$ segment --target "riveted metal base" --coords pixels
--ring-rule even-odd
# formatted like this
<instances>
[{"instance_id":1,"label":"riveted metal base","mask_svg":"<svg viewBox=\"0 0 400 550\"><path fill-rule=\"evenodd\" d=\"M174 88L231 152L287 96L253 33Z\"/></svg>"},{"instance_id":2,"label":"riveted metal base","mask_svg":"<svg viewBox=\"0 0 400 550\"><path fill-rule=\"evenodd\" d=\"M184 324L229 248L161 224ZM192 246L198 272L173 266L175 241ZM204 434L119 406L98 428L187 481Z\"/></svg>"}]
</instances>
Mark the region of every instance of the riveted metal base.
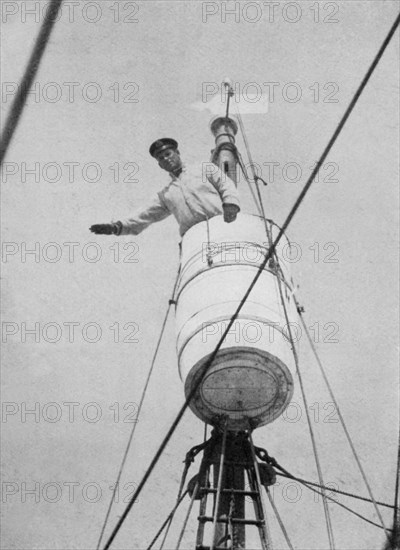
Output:
<instances>
[{"instance_id":1,"label":"riveted metal base","mask_svg":"<svg viewBox=\"0 0 400 550\"><path fill-rule=\"evenodd\" d=\"M287 367L276 357L266 351L253 348L239 347L221 349L206 374L190 404L192 411L203 421L215 426L219 425L222 417L227 417L228 429L232 431L237 431L255 428L269 423L276 419L285 409L289 403L293 394L293 379ZM193 367L186 380L184 394L188 395L201 376L209 356L206 356Z\"/></svg>"}]
</instances>

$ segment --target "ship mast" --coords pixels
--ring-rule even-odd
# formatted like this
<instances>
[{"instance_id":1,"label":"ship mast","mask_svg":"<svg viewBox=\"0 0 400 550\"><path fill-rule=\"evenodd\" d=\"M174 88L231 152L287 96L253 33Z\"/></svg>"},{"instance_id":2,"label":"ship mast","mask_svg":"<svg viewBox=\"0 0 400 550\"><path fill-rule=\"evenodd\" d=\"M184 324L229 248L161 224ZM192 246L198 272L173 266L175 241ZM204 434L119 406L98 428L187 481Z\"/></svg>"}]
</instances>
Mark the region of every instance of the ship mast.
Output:
<instances>
[{"instance_id":1,"label":"ship mast","mask_svg":"<svg viewBox=\"0 0 400 550\"><path fill-rule=\"evenodd\" d=\"M245 518L245 460L240 460L240 464L235 464L235 460L242 451L240 441L234 432L228 432L225 453L226 465L220 466L217 455L209 457L214 461L214 485L217 486L219 477L221 477L222 485L221 497L218 505L217 516L228 518L232 511L232 507L234 503L235 517ZM238 129L236 122L229 115L229 105L233 92L229 82L225 81L227 106L225 117L217 117L211 123L210 128L215 140L215 147L212 151L211 161L215 164L231 179L237 184L237 156L235 139ZM232 548L245 549L246 545L245 524L232 524L233 540L225 540L224 548L231 544ZM223 541L226 531L226 525L217 522L213 543L217 545L222 538Z\"/></svg>"},{"instance_id":2,"label":"ship mast","mask_svg":"<svg viewBox=\"0 0 400 550\"><path fill-rule=\"evenodd\" d=\"M204 385L193 401L194 412L205 422L214 426L210 439L200 446L204 453L199 472L189 483L192 500L200 500L200 508L195 550L221 550L225 549L246 550L246 528L257 529L262 550L270 550L272 546L261 490L275 483L275 472L269 464L259 462L257 458L262 450L254 447L251 437L252 430L260 424L273 420L277 413L271 411L261 419L247 415L254 405L254 387L263 385L265 390L265 380L258 379L259 373L251 372L251 367L263 362L268 370L272 356L258 356L254 349L240 348L240 359L231 349L227 350L228 356L221 355L221 365L210 371L209 380L214 380ZM211 162L216 165L237 185L238 180L237 167L239 158L235 142L238 125L229 115L229 104L233 93L230 82L225 80L227 102L225 116L219 116L211 121L210 128L215 140L215 147L211 152ZM282 404L290 398L290 374L283 393ZM189 374L185 386L194 384L198 374ZM254 509L253 517L249 517L245 501L251 502ZM222 414L218 414L218 404L223 402L226 406ZM198 446L188 452L188 457L198 453ZM226 376L227 369L237 373ZM276 379L276 387L283 382ZM209 268L213 268L213 263L209 261ZM192 371L197 371L198 362ZM227 243L219 243L222 248ZM218 268L218 258L214 267Z\"/></svg>"}]
</instances>

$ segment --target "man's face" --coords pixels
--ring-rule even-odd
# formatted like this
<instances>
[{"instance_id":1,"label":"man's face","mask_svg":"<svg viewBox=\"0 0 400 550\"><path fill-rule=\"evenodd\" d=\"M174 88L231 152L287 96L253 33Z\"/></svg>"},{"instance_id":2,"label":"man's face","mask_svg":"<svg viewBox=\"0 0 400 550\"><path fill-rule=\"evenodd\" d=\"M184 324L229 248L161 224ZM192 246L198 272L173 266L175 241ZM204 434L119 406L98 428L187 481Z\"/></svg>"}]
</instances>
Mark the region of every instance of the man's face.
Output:
<instances>
[{"instance_id":1,"label":"man's face","mask_svg":"<svg viewBox=\"0 0 400 550\"><path fill-rule=\"evenodd\" d=\"M172 148L167 148L159 153L157 156L157 160L160 167L165 170L169 172L174 172L182 167L182 162L180 156L179 151Z\"/></svg>"}]
</instances>

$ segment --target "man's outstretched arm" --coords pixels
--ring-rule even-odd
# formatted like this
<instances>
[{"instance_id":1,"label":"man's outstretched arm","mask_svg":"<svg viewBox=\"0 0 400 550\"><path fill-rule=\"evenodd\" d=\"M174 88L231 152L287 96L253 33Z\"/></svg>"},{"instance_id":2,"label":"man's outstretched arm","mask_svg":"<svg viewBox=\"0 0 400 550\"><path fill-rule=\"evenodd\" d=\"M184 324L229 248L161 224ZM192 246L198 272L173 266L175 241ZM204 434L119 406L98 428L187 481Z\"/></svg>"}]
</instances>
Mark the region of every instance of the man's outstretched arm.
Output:
<instances>
[{"instance_id":1,"label":"man's outstretched arm","mask_svg":"<svg viewBox=\"0 0 400 550\"><path fill-rule=\"evenodd\" d=\"M152 203L145 207L138 209L130 218L113 223L103 224L95 224L90 227L91 231L97 234L105 234L126 235L130 234L137 235L145 229L151 224L164 219L170 215L170 212L158 195L157 194Z\"/></svg>"}]
</instances>

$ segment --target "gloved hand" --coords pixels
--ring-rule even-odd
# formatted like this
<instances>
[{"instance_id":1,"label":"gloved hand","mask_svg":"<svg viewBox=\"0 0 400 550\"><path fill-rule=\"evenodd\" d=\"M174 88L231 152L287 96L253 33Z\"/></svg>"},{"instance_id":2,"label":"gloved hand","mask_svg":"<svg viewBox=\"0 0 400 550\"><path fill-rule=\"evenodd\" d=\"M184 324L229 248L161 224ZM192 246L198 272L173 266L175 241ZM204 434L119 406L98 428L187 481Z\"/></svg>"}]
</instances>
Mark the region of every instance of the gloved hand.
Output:
<instances>
[{"instance_id":1,"label":"gloved hand","mask_svg":"<svg viewBox=\"0 0 400 550\"><path fill-rule=\"evenodd\" d=\"M233 204L223 204L224 217L224 221L228 223L230 223L236 220L237 214L240 210L240 209L237 205Z\"/></svg>"},{"instance_id":2,"label":"gloved hand","mask_svg":"<svg viewBox=\"0 0 400 550\"><path fill-rule=\"evenodd\" d=\"M120 228L118 223L108 223L104 224L97 224L93 225L90 227L90 231L96 234L102 234L109 235L114 234L119 235L120 231L119 230Z\"/></svg>"}]
</instances>

